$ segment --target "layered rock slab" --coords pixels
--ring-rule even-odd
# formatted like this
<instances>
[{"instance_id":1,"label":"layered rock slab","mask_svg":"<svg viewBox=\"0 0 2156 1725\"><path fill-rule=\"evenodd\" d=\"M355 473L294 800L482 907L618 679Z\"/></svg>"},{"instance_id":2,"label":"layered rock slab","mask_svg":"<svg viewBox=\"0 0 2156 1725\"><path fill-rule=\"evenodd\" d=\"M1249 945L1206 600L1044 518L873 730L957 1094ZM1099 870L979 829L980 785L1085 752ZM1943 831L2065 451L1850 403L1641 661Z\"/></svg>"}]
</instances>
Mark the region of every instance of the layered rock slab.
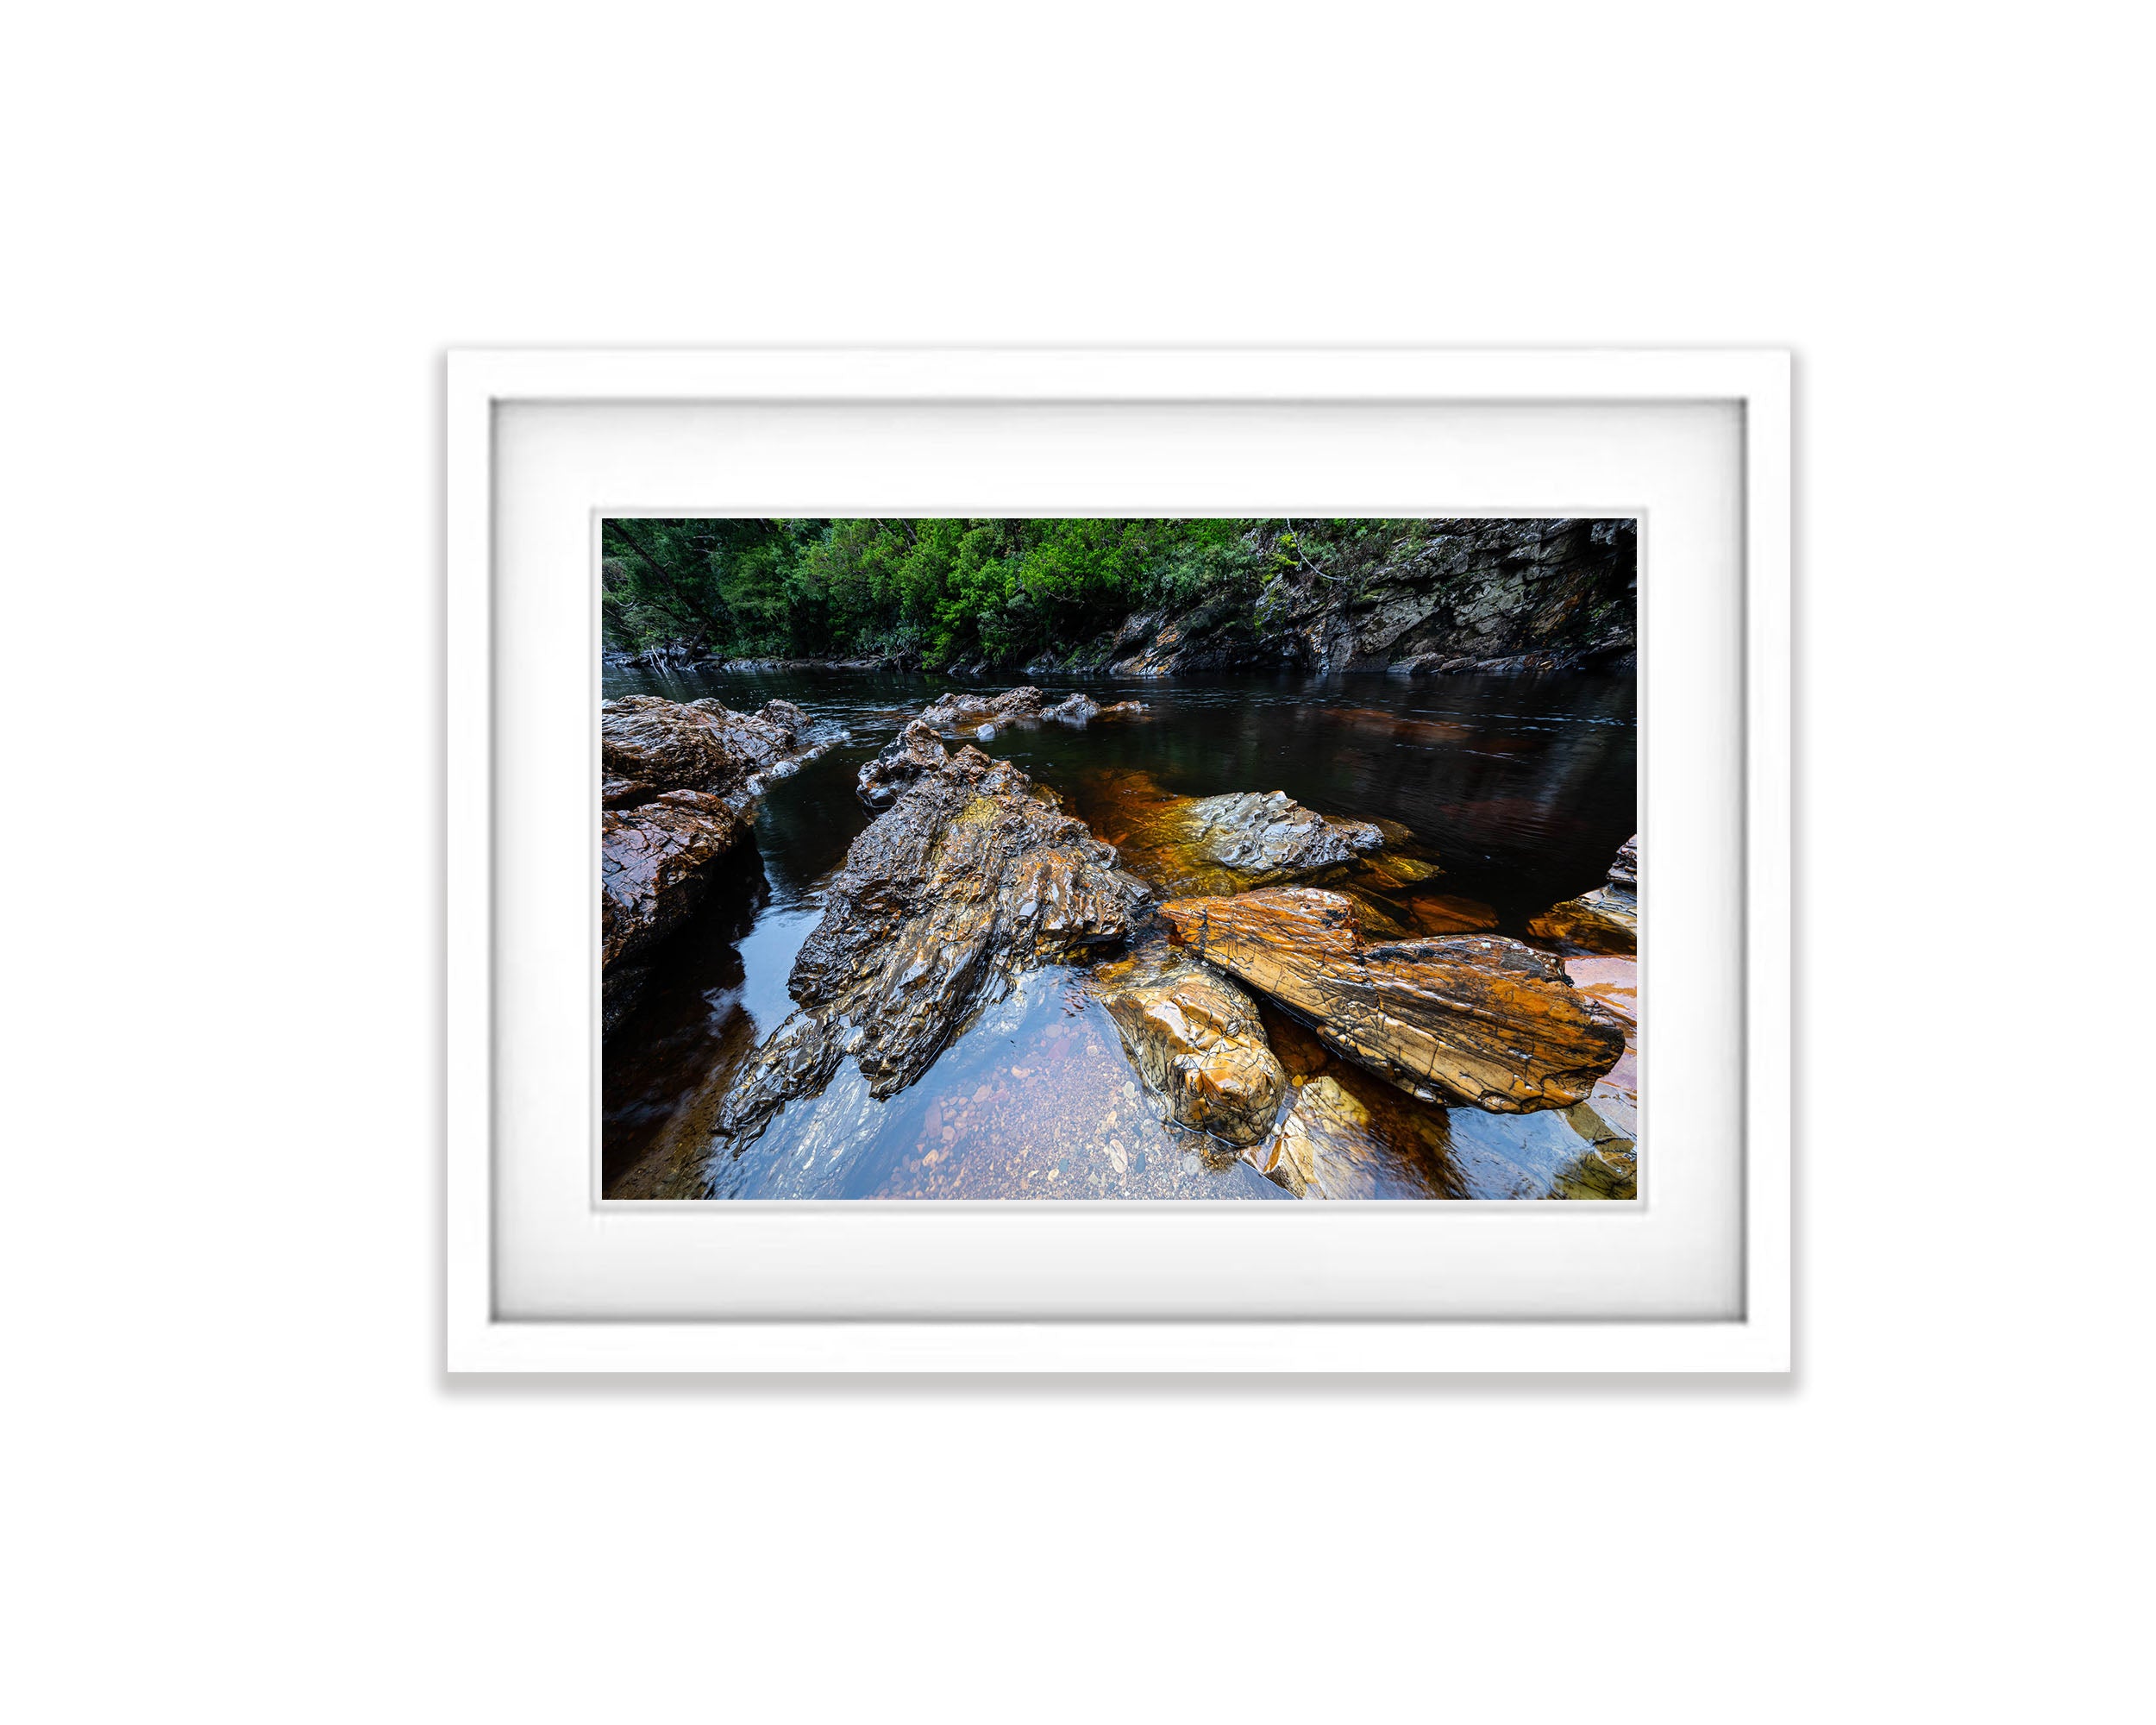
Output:
<instances>
[{"instance_id":1,"label":"layered rock slab","mask_svg":"<svg viewBox=\"0 0 2156 1725\"><path fill-rule=\"evenodd\" d=\"M768 779L790 771L821 750L809 743L807 715L792 703L774 700L754 714L737 713L712 700L677 703L650 696L629 696L602 705L601 878L603 1019L610 1027L628 1007L644 979L649 954L693 912L702 899L708 869L731 850L749 826L749 804Z\"/></svg>"},{"instance_id":2,"label":"layered rock slab","mask_svg":"<svg viewBox=\"0 0 2156 1725\"><path fill-rule=\"evenodd\" d=\"M738 713L710 699L680 704L655 696L631 695L602 703L602 764L606 779L648 782L661 791L686 789L725 797L755 794L750 781L807 752L810 720L802 709L789 701L773 700L754 713Z\"/></svg>"},{"instance_id":3,"label":"layered rock slab","mask_svg":"<svg viewBox=\"0 0 2156 1725\"><path fill-rule=\"evenodd\" d=\"M1172 941L1295 1012L1329 1046L1425 1101L1463 1101L1495 1113L1567 1107L1583 1100L1626 1051L1624 1024L1606 1007L1578 994L1557 961L1505 936L1474 935L1363 944L1351 900L1315 888L1282 888L1167 902L1157 913Z\"/></svg>"},{"instance_id":4,"label":"layered rock slab","mask_svg":"<svg viewBox=\"0 0 2156 1725\"><path fill-rule=\"evenodd\" d=\"M787 1101L822 1089L847 1056L855 1058L874 1098L887 1097L912 1082L986 1004L1000 998L1018 971L1122 941L1145 891L1081 823L1056 811L1053 795L1014 767L968 746L913 781L855 842L827 893L825 915L799 952L788 983L798 1008L749 1063L717 1123L719 1139L738 1145L755 1136Z\"/></svg>"},{"instance_id":5,"label":"layered rock slab","mask_svg":"<svg viewBox=\"0 0 2156 1725\"><path fill-rule=\"evenodd\" d=\"M1531 935L1595 953L1629 957L1636 953L1638 932L1638 839L1636 834L1619 850L1604 885L1578 897L1561 902L1530 919L1526 929Z\"/></svg>"}]
</instances>

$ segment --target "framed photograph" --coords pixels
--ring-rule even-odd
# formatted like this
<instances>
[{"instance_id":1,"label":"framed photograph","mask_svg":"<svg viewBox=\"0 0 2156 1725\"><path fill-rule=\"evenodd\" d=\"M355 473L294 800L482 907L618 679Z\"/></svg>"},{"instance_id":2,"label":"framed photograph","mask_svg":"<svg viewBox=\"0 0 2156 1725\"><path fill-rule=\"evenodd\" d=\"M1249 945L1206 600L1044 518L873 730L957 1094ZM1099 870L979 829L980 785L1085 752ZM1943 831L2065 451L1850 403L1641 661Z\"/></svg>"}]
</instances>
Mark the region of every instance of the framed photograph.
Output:
<instances>
[{"instance_id":1,"label":"framed photograph","mask_svg":"<svg viewBox=\"0 0 2156 1725\"><path fill-rule=\"evenodd\" d=\"M451 1371L1787 1371L1789 1363L1789 358L1778 352L460 351L448 356L449 1193L448 1358Z\"/></svg>"}]
</instances>

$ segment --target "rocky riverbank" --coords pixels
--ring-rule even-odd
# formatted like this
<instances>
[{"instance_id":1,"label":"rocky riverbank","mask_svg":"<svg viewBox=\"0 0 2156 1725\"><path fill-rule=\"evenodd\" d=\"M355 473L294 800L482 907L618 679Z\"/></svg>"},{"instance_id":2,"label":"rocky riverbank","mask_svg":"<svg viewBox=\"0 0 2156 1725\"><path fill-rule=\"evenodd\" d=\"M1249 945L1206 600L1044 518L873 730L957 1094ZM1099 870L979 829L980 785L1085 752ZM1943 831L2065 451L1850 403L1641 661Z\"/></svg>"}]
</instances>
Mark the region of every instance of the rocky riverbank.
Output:
<instances>
[{"instance_id":1,"label":"rocky riverbank","mask_svg":"<svg viewBox=\"0 0 2156 1725\"><path fill-rule=\"evenodd\" d=\"M1466 1124L1464 1115L1549 1119L1530 1135L1539 1155L1562 1159L1552 1195L1630 1196L1636 1127L1629 959L1614 956L1606 900L1590 915L1567 900L1523 940L1495 933L1489 907L1441 892L1443 862L1398 823L1321 816L1275 791L1179 798L1129 771L1087 787L1091 825L1069 814L1062 794L960 739L1012 724L1085 724L1103 716L1083 695L1052 706L1028 687L934 701L858 772L861 800L881 812L854 841L789 979L794 1013L737 1059L703 1118L708 1137L677 1155L671 1195L724 1188L729 1164L784 1115L800 1196L903 1116L887 1110L991 1009L1007 1000L1044 1053L1019 1052L1002 1082L976 1089L991 1102L1070 1051L1056 1026L1028 1018L1043 997L1025 979L1046 966L1078 977L1112 1027L1126 1089L1150 1101L1156 1127L1208 1167L1240 1162L1294 1197L1490 1195L1476 1157L1519 1155L1519 1142ZM753 714L642 697L605 706L603 907L608 1026L617 1023L651 952L689 917L714 869L754 820L756 790L818 752L799 708L775 701ZM1113 1069L1092 1060L1085 1082L1102 1087L1093 1128L1067 1075L1055 1097L1080 1109L1051 1137L1061 1107L1020 1131L1057 1151L1055 1169L1092 1168L1084 1195L1138 1195L1141 1151L1105 1123L1119 1117ZM945 1102L914 1166L926 1184L964 1115ZM1636 887L1636 845L1626 845L1606 890ZM950 1195L1034 1195L962 1186Z\"/></svg>"},{"instance_id":2,"label":"rocky riverbank","mask_svg":"<svg viewBox=\"0 0 2156 1725\"><path fill-rule=\"evenodd\" d=\"M711 700L677 703L649 696L629 696L602 705L601 875L602 996L605 1022L611 1027L633 1002L648 974L647 957L702 903L713 866L732 851L752 820L755 799L771 780L791 774L837 739L811 740L808 716L791 702L775 699L754 714L738 714Z\"/></svg>"},{"instance_id":3,"label":"rocky riverbank","mask_svg":"<svg viewBox=\"0 0 2156 1725\"><path fill-rule=\"evenodd\" d=\"M1636 524L1629 519L1444 520L1400 524L1386 531L1329 543L1314 557L1292 522L1263 523L1248 534L1250 556L1267 574L1254 596L1228 590L1189 604L1134 612L1077 644L1017 655L973 651L942 668L957 676L982 677L1009 670L1154 679L1234 669L1383 673L1412 678L1466 674L1523 675L1592 669L1631 671L1635 660ZM699 637L665 639L634 655L613 654L612 662L644 668L748 671L919 668L920 651L828 659L728 658Z\"/></svg>"}]
</instances>

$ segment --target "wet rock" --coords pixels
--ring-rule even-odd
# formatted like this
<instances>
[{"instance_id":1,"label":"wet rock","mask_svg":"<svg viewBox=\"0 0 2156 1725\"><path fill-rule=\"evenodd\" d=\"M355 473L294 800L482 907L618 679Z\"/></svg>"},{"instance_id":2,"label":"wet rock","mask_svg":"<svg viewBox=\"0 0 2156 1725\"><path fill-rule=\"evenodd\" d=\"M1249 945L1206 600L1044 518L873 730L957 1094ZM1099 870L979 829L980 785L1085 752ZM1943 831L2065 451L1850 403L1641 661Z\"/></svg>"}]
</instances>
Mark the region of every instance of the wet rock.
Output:
<instances>
[{"instance_id":1,"label":"wet rock","mask_svg":"<svg viewBox=\"0 0 2156 1725\"><path fill-rule=\"evenodd\" d=\"M1438 894L1426 894L1407 900L1408 919L1417 932L1428 936L1477 932L1496 928L1501 919L1493 906L1469 898Z\"/></svg>"},{"instance_id":2,"label":"wet rock","mask_svg":"<svg viewBox=\"0 0 2156 1725\"><path fill-rule=\"evenodd\" d=\"M658 794L658 787L647 781L610 778L602 782L602 808L615 809L631 807L653 800Z\"/></svg>"},{"instance_id":3,"label":"wet rock","mask_svg":"<svg viewBox=\"0 0 2156 1725\"><path fill-rule=\"evenodd\" d=\"M1038 718L1082 726L1096 719L1121 718L1140 714L1144 709L1142 702L1134 699L1102 706L1082 692L1075 692L1062 701L1044 709Z\"/></svg>"},{"instance_id":4,"label":"wet rock","mask_svg":"<svg viewBox=\"0 0 2156 1725\"><path fill-rule=\"evenodd\" d=\"M1626 1038L1626 1054L1598 1080L1589 1097L1567 1114L1584 1134L1599 1144L1614 1137L1629 1146L1639 1138L1637 1028L1637 962L1630 957L1595 955L1567 957L1562 963L1577 990L1604 1006L1624 1024Z\"/></svg>"},{"instance_id":5,"label":"wet rock","mask_svg":"<svg viewBox=\"0 0 2156 1725\"><path fill-rule=\"evenodd\" d=\"M1287 1075L1271 1051L1254 1006L1238 988L1204 967L1184 964L1154 980L1107 992L1101 995L1133 1063L1149 1088L1163 1099L1175 1122L1238 1145L1252 1144L1271 1132L1287 1083Z\"/></svg>"},{"instance_id":6,"label":"wet rock","mask_svg":"<svg viewBox=\"0 0 2156 1725\"><path fill-rule=\"evenodd\" d=\"M1063 700L1044 709L1040 716L1044 718L1083 725L1100 712L1100 706L1082 692L1074 692Z\"/></svg>"},{"instance_id":7,"label":"wet rock","mask_svg":"<svg viewBox=\"0 0 2156 1725\"><path fill-rule=\"evenodd\" d=\"M1040 717L1044 700L1040 690L1027 685L993 697L951 692L922 711L918 720L935 731L964 733L977 730L981 724Z\"/></svg>"},{"instance_id":8,"label":"wet rock","mask_svg":"<svg viewBox=\"0 0 2156 1725\"><path fill-rule=\"evenodd\" d=\"M797 956L788 985L798 1008L750 1062L718 1120L720 1137L737 1145L754 1137L787 1100L821 1089L850 1055L876 1099L909 1086L986 1004L1002 997L1018 972L1121 941L1144 891L1081 823L1056 811L1053 796L1017 768L968 746L917 780L854 843L826 894L827 911Z\"/></svg>"},{"instance_id":9,"label":"wet rock","mask_svg":"<svg viewBox=\"0 0 2156 1725\"><path fill-rule=\"evenodd\" d=\"M626 656L622 662L636 668L675 668L696 664L706 656L701 638L673 637L658 642L631 656Z\"/></svg>"},{"instance_id":10,"label":"wet rock","mask_svg":"<svg viewBox=\"0 0 2156 1725\"><path fill-rule=\"evenodd\" d=\"M1314 813L1275 790L1269 794L1243 793L1195 800L1184 812L1193 850L1207 860L1261 881L1307 876L1348 862L1358 854L1380 849L1384 837L1375 824L1339 819Z\"/></svg>"},{"instance_id":11,"label":"wet rock","mask_svg":"<svg viewBox=\"0 0 2156 1725\"><path fill-rule=\"evenodd\" d=\"M630 807L605 809L601 814L603 1015L611 1024L627 1008L642 979L642 966L634 962L684 920L701 900L707 868L731 850L745 825L741 816L720 797L696 791L668 791Z\"/></svg>"},{"instance_id":12,"label":"wet rock","mask_svg":"<svg viewBox=\"0 0 2156 1725\"><path fill-rule=\"evenodd\" d=\"M1531 919L1527 925L1529 934L1593 952L1629 956L1637 950L1638 906L1636 894L1638 874L1637 835L1619 850L1605 885L1579 897L1562 902Z\"/></svg>"},{"instance_id":13,"label":"wet rock","mask_svg":"<svg viewBox=\"0 0 2156 1725\"><path fill-rule=\"evenodd\" d=\"M730 851L747 828L749 804L768 778L792 771L822 749L809 742L807 714L790 702L774 700L755 714L740 714L709 699L684 704L649 696L629 696L602 705L602 897L604 1015L611 1023L627 1009L642 981L644 968L638 959L686 919L703 897L703 872Z\"/></svg>"},{"instance_id":14,"label":"wet rock","mask_svg":"<svg viewBox=\"0 0 2156 1725\"><path fill-rule=\"evenodd\" d=\"M1377 824L1322 816L1288 799L1284 793L1242 793L1199 799L1172 795L1141 770L1096 774L1088 782L1088 798L1097 824L1131 869L1166 894L1221 894L1287 881L1307 879L1341 869L1382 848L1386 837Z\"/></svg>"},{"instance_id":15,"label":"wet rock","mask_svg":"<svg viewBox=\"0 0 2156 1725\"><path fill-rule=\"evenodd\" d=\"M1413 1095L1428 1101L1457 1098L1495 1113L1566 1107L1583 1100L1625 1051L1624 1026L1607 1008L1578 994L1556 961L1516 941L1495 935L1471 935L1363 945L1350 900L1313 888L1286 888L1165 903L1158 913L1173 941L1282 1003L1308 1021L1325 1043Z\"/></svg>"},{"instance_id":16,"label":"wet rock","mask_svg":"<svg viewBox=\"0 0 2156 1725\"><path fill-rule=\"evenodd\" d=\"M1246 1153L1261 1171L1300 1197L1333 1201L1463 1196L1448 1167L1446 1117L1435 1108L1411 1115L1415 1105L1352 1070L1344 1068L1302 1081L1295 1088L1293 1102L1274 1138Z\"/></svg>"},{"instance_id":17,"label":"wet rock","mask_svg":"<svg viewBox=\"0 0 2156 1725\"><path fill-rule=\"evenodd\" d=\"M932 727L917 718L906 724L898 736L878 756L862 766L857 777L857 792L862 802L873 808L888 807L916 779L944 765L950 757Z\"/></svg>"},{"instance_id":18,"label":"wet rock","mask_svg":"<svg viewBox=\"0 0 2156 1725\"><path fill-rule=\"evenodd\" d=\"M680 704L657 697L631 695L602 704L602 764L606 778L649 783L662 790L692 790L729 798L754 794L751 779L808 751L808 715L791 702L774 699L753 715L735 712L712 699Z\"/></svg>"}]
</instances>

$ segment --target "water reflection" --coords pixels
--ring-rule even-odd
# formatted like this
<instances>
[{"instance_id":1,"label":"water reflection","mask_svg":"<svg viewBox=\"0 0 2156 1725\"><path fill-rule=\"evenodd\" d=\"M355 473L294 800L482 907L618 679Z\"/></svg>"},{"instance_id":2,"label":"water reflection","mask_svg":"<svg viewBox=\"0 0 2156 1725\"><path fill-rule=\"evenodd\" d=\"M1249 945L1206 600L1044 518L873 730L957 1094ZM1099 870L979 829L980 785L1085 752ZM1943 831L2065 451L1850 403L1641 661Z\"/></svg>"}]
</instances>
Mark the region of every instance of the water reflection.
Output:
<instances>
[{"instance_id":1,"label":"water reflection","mask_svg":"<svg viewBox=\"0 0 2156 1725\"><path fill-rule=\"evenodd\" d=\"M710 1120L742 1058L792 1010L785 984L795 952L823 912L818 893L871 816L853 794L856 770L950 680L909 674L806 670L740 674L607 668L604 693L716 698L743 710L782 696L852 737L765 796L753 842L727 862L704 911L662 956L642 1000L605 1040L604 1179L610 1195L697 1195L708 1177L728 1196L1282 1196L1245 1162L1217 1168L1139 1101L1122 1107L1130 1072L1102 1013L1071 971L1043 972L959 1038L922 1082L882 1105L849 1095L848 1079L791 1106L747 1153L722 1170L704 1168ZM1144 716L1083 728L1013 725L980 745L1062 793L1075 814L1094 820L1087 788L1135 771L1177 796L1276 789L1327 815L1399 821L1439 858L1444 874L1426 885L1433 923L1457 915L1520 934L1527 916L1601 883L1617 846L1635 831L1635 685L1629 676L1396 679L1243 675L1156 682L1029 677L1046 692L1082 687L1100 699L1142 699ZM1580 1131L1557 1114L1499 1118L1467 1109L1432 1111L1436 1126L1384 1133L1396 1145L1372 1163L1376 1189L1533 1197L1605 1178L1601 1164L1566 1176L1583 1149Z\"/></svg>"}]
</instances>

